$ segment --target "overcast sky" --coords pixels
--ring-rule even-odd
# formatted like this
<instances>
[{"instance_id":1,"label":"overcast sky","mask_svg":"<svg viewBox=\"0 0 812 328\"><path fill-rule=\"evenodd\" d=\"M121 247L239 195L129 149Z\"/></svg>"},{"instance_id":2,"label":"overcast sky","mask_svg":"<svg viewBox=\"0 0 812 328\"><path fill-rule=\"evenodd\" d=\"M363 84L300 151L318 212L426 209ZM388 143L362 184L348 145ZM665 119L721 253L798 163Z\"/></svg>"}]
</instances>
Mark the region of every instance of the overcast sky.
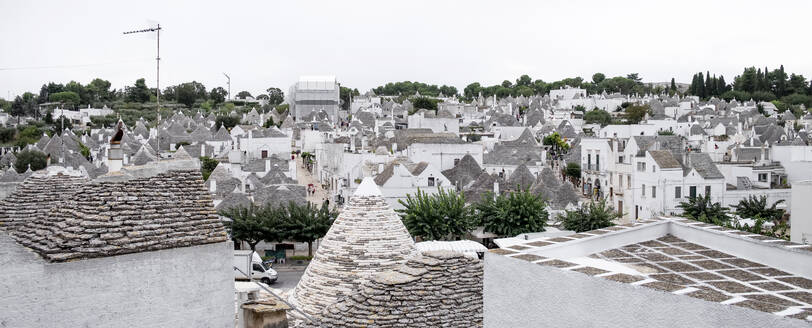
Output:
<instances>
[{"instance_id":1,"label":"overcast sky","mask_svg":"<svg viewBox=\"0 0 812 328\"><path fill-rule=\"evenodd\" d=\"M114 89L132 84L137 78L146 77L148 86L155 87L155 38L147 35L122 35L123 31L144 28L157 21L164 28L161 33L161 87L194 80L202 82L208 87L227 86L223 71L231 76L233 94L245 89L255 95L274 85L286 91L301 75L335 75L342 84L364 91L387 82L408 80L453 85L462 90L468 83L477 81L489 85L524 74L547 81L579 76L589 80L596 71L612 76L636 72L647 82L669 81L671 77L688 84L693 73L706 70L724 74L728 82L746 66L777 68L782 63L787 71L812 76L811 1L600 1L325 1L1 1L0 8L0 98L28 91L37 92L43 83L75 80L85 84L97 76L112 82Z\"/></svg>"}]
</instances>

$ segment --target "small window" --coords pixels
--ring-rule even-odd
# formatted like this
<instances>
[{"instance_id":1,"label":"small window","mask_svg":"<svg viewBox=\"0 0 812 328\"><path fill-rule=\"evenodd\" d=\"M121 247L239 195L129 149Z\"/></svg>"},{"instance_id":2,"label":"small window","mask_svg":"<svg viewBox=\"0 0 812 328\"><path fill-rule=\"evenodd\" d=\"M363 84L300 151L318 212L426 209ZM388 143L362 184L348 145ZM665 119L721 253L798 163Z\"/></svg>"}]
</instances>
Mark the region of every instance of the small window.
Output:
<instances>
[{"instance_id":1,"label":"small window","mask_svg":"<svg viewBox=\"0 0 812 328\"><path fill-rule=\"evenodd\" d=\"M652 198L656 198L656 186L652 186L651 188L651 192Z\"/></svg>"},{"instance_id":2,"label":"small window","mask_svg":"<svg viewBox=\"0 0 812 328\"><path fill-rule=\"evenodd\" d=\"M642 189L642 196L645 197L646 195L645 190L646 192L646 188L645 184L642 184L641 191Z\"/></svg>"},{"instance_id":3,"label":"small window","mask_svg":"<svg viewBox=\"0 0 812 328\"><path fill-rule=\"evenodd\" d=\"M689 197L693 198L696 197L697 191L697 187L695 186L690 186L689 189Z\"/></svg>"},{"instance_id":4,"label":"small window","mask_svg":"<svg viewBox=\"0 0 812 328\"><path fill-rule=\"evenodd\" d=\"M711 190L711 186L706 186L705 189L705 196L708 197L710 196Z\"/></svg>"},{"instance_id":5,"label":"small window","mask_svg":"<svg viewBox=\"0 0 812 328\"><path fill-rule=\"evenodd\" d=\"M618 163L624 163L624 156L619 156L618 159Z\"/></svg>"},{"instance_id":6,"label":"small window","mask_svg":"<svg viewBox=\"0 0 812 328\"><path fill-rule=\"evenodd\" d=\"M675 198L681 198L681 188L680 186L676 186L675 189Z\"/></svg>"},{"instance_id":7,"label":"small window","mask_svg":"<svg viewBox=\"0 0 812 328\"><path fill-rule=\"evenodd\" d=\"M653 165L652 168L652 172L656 172L656 165Z\"/></svg>"},{"instance_id":8,"label":"small window","mask_svg":"<svg viewBox=\"0 0 812 328\"><path fill-rule=\"evenodd\" d=\"M430 187L435 186L435 178L433 177L429 177L428 180L428 186Z\"/></svg>"},{"instance_id":9,"label":"small window","mask_svg":"<svg viewBox=\"0 0 812 328\"><path fill-rule=\"evenodd\" d=\"M767 174L765 173L759 173L758 176L758 181L761 182L767 182Z\"/></svg>"},{"instance_id":10,"label":"small window","mask_svg":"<svg viewBox=\"0 0 812 328\"><path fill-rule=\"evenodd\" d=\"M627 178L627 188L629 188L630 189L632 185L631 182L631 175L628 175Z\"/></svg>"},{"instance_id":11,"label":"small window","mask_svg":"<svg viewBox=\"0 0 812 328\"><path fill-rule=\"evenodd\" d=\"M621 174L619 174L618 182L619 184L619 189L622 189L623 185L623 175Z\"/></svg>"},{"instance_id":12,"label":"small window","mask_svg":"<svg viewBox=\"0 0 812 328\"><path fill-rule=\"evenodd\" d=\"M268 151L266 150L262 150L261 153L261 158L267 158L268 156Z\"/></svg>"},{"instance_id":13,"label":"small window","mask_svg":"<svg viewBox=\"0 0 812 328\"><path fill-rule=\"evenodd\" d=\"M454 166L457 166L458 162L459 164L460 159L454 159Z\"/></svg>"}]
</instances>

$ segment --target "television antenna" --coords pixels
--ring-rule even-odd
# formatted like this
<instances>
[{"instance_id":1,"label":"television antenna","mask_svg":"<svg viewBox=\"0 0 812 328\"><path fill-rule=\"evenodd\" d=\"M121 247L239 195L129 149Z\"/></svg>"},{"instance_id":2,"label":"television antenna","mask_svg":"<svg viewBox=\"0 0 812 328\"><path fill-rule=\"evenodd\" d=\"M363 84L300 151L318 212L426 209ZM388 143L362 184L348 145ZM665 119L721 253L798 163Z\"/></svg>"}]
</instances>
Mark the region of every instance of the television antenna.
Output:
<instances>
[{"instance_id":1,"label":"television antenna","mask_svg":"<svg viewBox=\"0 0 812 328\"><path fill-rule=\"evenodd\" d=\"M138 30L123 32L124 35L130 34L143 33L147 33L156 32L157 36L157 46L156 69L156 97L158 109L160 112L160 33L161 27L158 23L156 27Z\"/></svg>"}]
</instances>

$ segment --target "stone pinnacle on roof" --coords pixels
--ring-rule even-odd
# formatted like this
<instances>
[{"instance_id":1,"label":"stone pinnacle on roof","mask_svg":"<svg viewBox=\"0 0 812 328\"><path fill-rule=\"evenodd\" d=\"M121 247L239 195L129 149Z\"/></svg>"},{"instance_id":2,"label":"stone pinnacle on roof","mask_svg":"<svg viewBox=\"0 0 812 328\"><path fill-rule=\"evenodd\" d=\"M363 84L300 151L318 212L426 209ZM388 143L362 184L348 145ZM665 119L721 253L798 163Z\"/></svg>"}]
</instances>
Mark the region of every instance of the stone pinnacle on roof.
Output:
<instances>
[{"instance_id":1,"label":"stone pinnacle on roof","mask_svg":"<svg viewBox=\"0 0 812 328\"><path fill-rule=\"evenodd\" d=\"M372 177L365 177L353 195L353 197L363 197L378 196L378 197L382 196L381 192L377 185Z\"/></svg>"},{"instance_id":2,"label":"stone pinnacle on roof","mask_svg":"<svg viewBox=\"0 0 812 328\"><path fill-rule=\"evenodd\" d=\"M354 195L348 201L340 214L322 240L313 259L292 294L291 301L296 304L305 312L312 315L318 315L329 305L350 294L374 274L387 270L404 263L417 253L412 238L399 217L386 203L372 178L365 178Z\"/></svg>"}]
</instances>

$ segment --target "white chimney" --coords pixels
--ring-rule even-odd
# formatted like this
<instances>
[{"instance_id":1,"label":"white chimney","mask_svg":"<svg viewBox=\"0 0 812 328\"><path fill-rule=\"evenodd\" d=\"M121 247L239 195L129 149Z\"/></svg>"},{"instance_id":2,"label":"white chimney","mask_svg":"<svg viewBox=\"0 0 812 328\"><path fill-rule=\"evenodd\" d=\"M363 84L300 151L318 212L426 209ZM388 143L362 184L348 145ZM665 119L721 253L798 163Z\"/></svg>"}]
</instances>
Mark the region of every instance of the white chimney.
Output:
<instances>
[{"instance_id":1,"label":"white chimney","mask_svg":"<svg viewBox=\"0 0 812 328\"><path fill-rule=\"evenodd\" d=\"M216 191L216 180L212 179L210 179L209 182L210 183L209 190L211 193L215 193Z\"/></svg>"},{"instance_id":2,"label":"white chimney","mask_svg":"<svg viewBox=\"0 0 812 328\"><path fill-rule=\"evenodd\" d=\"M271 167L271 162L270 160L266 160L265 163L265 173L268 173L270 171Z\"/></svg>"}]
</instances>

